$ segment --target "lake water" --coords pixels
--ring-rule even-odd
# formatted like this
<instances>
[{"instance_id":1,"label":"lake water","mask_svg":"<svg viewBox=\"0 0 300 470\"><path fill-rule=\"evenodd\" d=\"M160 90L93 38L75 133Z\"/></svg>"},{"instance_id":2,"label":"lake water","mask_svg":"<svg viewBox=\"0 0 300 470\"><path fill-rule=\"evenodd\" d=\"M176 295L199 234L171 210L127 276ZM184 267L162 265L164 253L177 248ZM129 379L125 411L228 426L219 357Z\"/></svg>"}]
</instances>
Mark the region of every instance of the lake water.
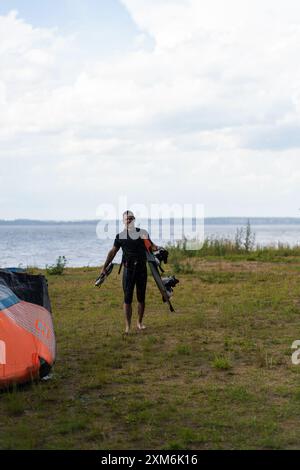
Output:
<instances>
[{"instance_id":1,"label":"lake water","mask_svg":"<svg viewBox=\"0 0 300 470\"><path fill-rule=\"evenodd\" d=\"M107 252L112 245L112 240L102 240L97 237L96 229L97 224L89 224L17 225L0 225L0 267L17 266L25 267L32 266L44 268L46 264L53 265L60 254L66 256L69 267L92 266L100 266L105 259ZM253 225L252 229L256 236L256 242L265 245L281 242L293 245L300 244L300 224L276 224ZM238 225L230 224L218 225L206 224L204 228L205 236L213 236L234 238ZM154 232L153 241L160 244L166 244L166 240L160 243ZM120 254L117 255L116 262L120 262Z\"/></svg>"}]
</instances>

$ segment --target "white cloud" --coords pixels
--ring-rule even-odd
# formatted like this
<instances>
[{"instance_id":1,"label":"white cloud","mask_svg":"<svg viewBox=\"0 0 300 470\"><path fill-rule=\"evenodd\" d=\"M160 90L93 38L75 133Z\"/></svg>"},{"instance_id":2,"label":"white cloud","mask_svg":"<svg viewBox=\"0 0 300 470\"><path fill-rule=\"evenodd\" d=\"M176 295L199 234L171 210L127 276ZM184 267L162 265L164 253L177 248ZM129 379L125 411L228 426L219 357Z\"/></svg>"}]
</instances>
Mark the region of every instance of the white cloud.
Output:
<instances>
[{"instance_id":1,"label":"white cloud","mask_svg":"<svg viewBox=\"0 0 300 470\"><path fill-rule=\"evenodd\" d=\"M168 201L174 198L204 203L209 214L277 214L279 206L282 214L294 214L296 191L300 182L300 163L298 158L300 117L300 72L297 62L300 40L300 5L294 0L253 1L223 0L200 1L122 0L140 30L132 52L110 58L98 56L86 59L75 37L63 37L56 29L34 28L18 17L16 11L0 18L0 159L1 163L0 184L4 190L15 184L22 191L22 183L26 175L26 196L32 208L21 214L14 196L10 206L0 204L2 217L27 216L38 212L34 206L36 186L46 200L50 190L54 194L52 204L57 204L57 215L63 217L62 196L66 207L66 216L72 217L72 205L80 199L82 212L78 217L93 217L95 208L104 199L126 193L132 198L150 202L154 198ZM147 39L153 37L154 45L151 50ZM88 208L84 214L84 200ZM249 201L255 201L253 208Z\"/></svg>"}]
</instances>

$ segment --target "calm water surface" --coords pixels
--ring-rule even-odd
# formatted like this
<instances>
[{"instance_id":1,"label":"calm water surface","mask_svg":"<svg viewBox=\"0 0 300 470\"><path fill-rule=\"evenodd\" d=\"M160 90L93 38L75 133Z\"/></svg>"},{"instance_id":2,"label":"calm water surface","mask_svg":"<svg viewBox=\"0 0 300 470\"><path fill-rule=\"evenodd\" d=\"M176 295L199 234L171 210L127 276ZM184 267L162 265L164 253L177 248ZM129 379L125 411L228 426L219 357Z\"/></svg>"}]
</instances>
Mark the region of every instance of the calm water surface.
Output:
<instances>
[{"instance_id":1,"label":"calm water surface","mask_svg":"<svg viewBox=\"0 0 300 470\"><path fill-rule=\"evenodd\" d=\"M69 267L92 266L102 265L108 251L112 244L111 240L99 240L96 233L96 224L67 224L55 225L0 225L0 267L17 266L36 266L41 268L54 263L59 255L66 256ZM265 245L280 242L292 244L300 244L300 225L272 225L253 225L252 229L256 235L256 242ZM207 225L205 227L205 236L234 237L238 225ZM152 235L153 241L160 244L158 238ZM120 253L115 261L120 262ZM154 227L153 232L157 233ZM166 245L166 240L162 243Z\"/></svg>"}]
</instances>

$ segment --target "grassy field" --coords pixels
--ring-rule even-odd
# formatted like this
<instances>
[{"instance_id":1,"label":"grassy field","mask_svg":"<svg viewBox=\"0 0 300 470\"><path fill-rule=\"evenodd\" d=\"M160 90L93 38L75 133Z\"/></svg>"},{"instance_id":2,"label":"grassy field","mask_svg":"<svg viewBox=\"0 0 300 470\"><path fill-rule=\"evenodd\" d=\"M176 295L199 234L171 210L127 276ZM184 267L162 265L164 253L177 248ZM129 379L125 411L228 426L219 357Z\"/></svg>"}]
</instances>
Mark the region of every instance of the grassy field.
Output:
<instances>
[{"instance_id":1,"label":"grassy field","mask_svg":"<svg viewBox=\"0 0 300 470\"><path fill-rule=\"evenodd\" d=\"M92 286L98 271L92 268L66 269L63 276L48 276L57 340L57 359L52 380L31 385L23 389L0 395L0 449L283 449L299 449L300 389L300 367L291 364L291 346L293 341L300 338L300 256L254 257L233 254L228 257L176 257L172 259L180 281L174 297L175 314L171 314L161 301L153 280L149 277L146 318L147 331L139 332L135 330L136 304L132 334L123 337L122 290L116 269L100 290Z\"/></svg>"}]
</instances>

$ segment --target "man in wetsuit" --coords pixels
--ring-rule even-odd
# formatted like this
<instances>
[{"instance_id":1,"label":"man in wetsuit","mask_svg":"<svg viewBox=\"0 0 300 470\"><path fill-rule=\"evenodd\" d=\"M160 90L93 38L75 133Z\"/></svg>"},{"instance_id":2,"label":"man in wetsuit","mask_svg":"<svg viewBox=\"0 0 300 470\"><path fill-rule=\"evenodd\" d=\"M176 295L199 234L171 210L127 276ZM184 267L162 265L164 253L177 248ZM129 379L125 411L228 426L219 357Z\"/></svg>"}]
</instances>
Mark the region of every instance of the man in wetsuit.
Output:
<instances>
[{"instance_id":1,"label":"man in wetsuit","mask_svg":"<svg viewBox=\"0 0 300 470\"><path fill-rule=\"evenodd\" d=\"M134 214L130 211L125 211L123 215L124 228L123 231L116 235L113 247L109 252L102 270L103 273L107 267L112 261L121 247L123 254L122 261L124 269L123 274L124 308L126 326L125 333L128 334L131 326L132 310L132 304L134 287L136 287L136 292L138 304L138 315L137 328L140 330L146 329L143 323L143 319L145 308L145 298L147 279L146 253L145 248L144 239L150 240L152 250L155 251L159 249L150 239L147 231L142 229L136 228L134 223L135 219Z\"/></svg>"}]
</instances>

